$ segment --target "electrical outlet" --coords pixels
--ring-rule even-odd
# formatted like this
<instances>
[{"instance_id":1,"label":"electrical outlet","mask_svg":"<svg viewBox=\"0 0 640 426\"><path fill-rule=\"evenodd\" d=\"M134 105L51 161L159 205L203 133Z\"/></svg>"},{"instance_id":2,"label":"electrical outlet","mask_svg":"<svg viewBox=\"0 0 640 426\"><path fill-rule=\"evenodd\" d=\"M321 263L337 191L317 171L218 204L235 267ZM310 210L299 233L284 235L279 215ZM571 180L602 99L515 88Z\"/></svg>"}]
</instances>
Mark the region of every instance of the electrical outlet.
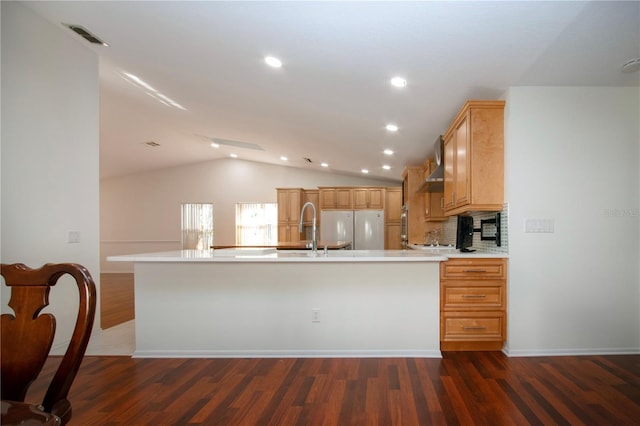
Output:
<instances>
[{"instance_id":1,"label":"electrical outlet","mask_svg":"<svg viewBox=\"0 0 640 426\"><path fill-rule=\"evenodd\" d=\"M316 308L313 308L311 312L311 322L316 322L316 323L320 322L320 309Z\"/></svg>"}]
</instances>

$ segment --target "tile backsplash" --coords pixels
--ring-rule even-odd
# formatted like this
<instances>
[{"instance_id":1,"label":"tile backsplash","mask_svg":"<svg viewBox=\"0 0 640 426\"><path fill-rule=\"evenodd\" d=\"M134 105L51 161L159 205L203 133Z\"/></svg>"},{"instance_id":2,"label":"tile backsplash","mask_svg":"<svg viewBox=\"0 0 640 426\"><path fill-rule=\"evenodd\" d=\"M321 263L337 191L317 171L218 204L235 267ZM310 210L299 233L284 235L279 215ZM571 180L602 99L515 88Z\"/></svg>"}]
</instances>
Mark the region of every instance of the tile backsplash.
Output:
<instances>
[{"instance_id":1,"label":"tile backsplash","mask_svg":"<svg viewBox=\"0 0 640 426\"><path fill-rule=\"evenodd\" d=\"M495 241L483 240L480 239L480 232L474 232L472 248L491 253L508 253L508 204L505 203L501 212L500 224L501 230L501 247L497 246ZM449 220L443 223L443 244L448 244L455 245L456 241L457 221L457 216L451 216ZM495 212L471 212L474 222L474 228L480 228L481 224L480 220L495 218Z\"/></svg>"}]
</instances>

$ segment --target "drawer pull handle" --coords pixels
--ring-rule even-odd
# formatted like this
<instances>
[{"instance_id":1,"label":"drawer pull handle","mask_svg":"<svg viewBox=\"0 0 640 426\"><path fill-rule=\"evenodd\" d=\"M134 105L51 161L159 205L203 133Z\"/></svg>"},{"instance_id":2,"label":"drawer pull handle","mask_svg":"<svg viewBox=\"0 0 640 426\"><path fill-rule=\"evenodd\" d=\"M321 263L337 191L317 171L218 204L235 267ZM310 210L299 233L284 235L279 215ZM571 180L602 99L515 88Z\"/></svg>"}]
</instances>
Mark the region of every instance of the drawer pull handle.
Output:
<instances>
[{"instance_id":1,"label":"drawer pull handle","mask_svg":"<svg viewBox=\"0 0 640 426\"><path fill-rule=\"evenodd\" d=\"M488 272L484 269L466 269L462 272L481 273Z\"/></svg>"},{"instance_id":2,"label":"drawer pull handle","mask_svg":"<svg viewBox=\"0 0 640 426\"><path fill-rule=\"evenodd\" d=\"M463 330L485 330L486 328L486 326L462 326Z\"/></svg>"},{"instance_id":3,"label":"drawer pull handle","mask_svg":"<svg viewBox=\"0 0 640 426\"><path fill-rule=\"evenodd\" d=\"M486 298L486 295L484 294L466 294L462 295L462 298L467 299L477 299Z\"/></svg>"}]
</instances>

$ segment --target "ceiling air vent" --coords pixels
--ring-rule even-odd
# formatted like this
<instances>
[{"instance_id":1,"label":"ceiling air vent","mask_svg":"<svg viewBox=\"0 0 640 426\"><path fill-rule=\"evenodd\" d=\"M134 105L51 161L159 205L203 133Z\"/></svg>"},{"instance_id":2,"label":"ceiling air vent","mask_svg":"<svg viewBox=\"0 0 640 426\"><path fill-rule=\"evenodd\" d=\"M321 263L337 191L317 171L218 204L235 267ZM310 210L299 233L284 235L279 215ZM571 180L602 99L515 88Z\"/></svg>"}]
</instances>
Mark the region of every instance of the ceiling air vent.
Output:
<instances>
[{"instance_id":1,"label":"ceiling air vent","mask_svg":"<svg viewBox=\"0 0 640 426\"><path fill-rule=\"evenodd\" d=\"M218 138L210 138L210 140L219 145L233 146L239 148L257 150L264 151L264 148L257 144L249 142L245 142Z\"/></svg>"},{"instance_id":2,"label":"ceiling air vent","mask_svg":"<svg viewBox=\"0 0 640 426\"><path fill-rule=\"evenodd\" d=\"M95 44L99 44L103 46L108 46L108 44L104 42L83 27L78 25L68 24L63 24L76 33L91 43Z\"/></svg>"}]
</instances>

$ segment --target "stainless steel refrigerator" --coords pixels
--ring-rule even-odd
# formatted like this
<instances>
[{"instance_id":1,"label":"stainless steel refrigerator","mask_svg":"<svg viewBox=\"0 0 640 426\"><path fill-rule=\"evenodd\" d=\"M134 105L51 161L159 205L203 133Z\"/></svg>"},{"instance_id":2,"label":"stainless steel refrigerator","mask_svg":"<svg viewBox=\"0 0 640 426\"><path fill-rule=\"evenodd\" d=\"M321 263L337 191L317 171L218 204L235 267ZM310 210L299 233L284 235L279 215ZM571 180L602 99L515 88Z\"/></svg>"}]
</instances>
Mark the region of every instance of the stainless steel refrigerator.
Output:
<instances>
[{"instance_id":1,"label":"stainless steel refrigerator","mask_svg":"<svg viewBox=\"0 0 640 426\"><path fill-rule=\"evenodd\" d=\"M343 211L323 210L321 213L321 218L320 222L321 234L320 240L325 242L342 241L351 241L353 250L384 250L384 210L352 210Z\"/></svg>"}]
</instances>

